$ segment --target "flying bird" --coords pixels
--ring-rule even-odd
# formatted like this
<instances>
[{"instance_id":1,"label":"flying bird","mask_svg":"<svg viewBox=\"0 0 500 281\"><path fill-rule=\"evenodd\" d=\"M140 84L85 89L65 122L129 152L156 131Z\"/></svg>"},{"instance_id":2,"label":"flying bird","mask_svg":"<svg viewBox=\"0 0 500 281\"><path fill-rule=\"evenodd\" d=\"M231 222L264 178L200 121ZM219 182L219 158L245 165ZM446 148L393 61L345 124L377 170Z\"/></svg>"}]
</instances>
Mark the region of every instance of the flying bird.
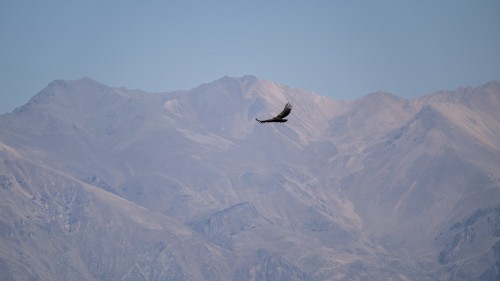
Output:
<instances>
[{"instance_id":1,"label":"flying bird","mask_svg":"<svg viewBox=\"0 0 500 281\"><path fill-rule=\"evenodd\" d=\"M276 122L281 122L279 123L287 122L288 120L284 118L290 114L292 107L293 106L289 103L288 102L283 110L283 111L276 116L270 119L264 120L260 120L256 118L257 121L261 123Z\"/></svg>"}]
</instances>

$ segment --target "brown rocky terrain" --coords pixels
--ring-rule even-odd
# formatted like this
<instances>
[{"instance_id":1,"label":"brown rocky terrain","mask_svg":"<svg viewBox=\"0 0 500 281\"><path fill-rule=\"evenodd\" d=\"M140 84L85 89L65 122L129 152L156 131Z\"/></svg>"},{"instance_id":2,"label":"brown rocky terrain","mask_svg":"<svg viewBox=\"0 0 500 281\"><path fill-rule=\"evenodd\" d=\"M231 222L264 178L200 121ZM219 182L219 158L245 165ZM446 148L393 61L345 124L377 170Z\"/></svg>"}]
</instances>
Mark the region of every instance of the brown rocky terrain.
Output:
<instances>
[{"instance_id":1,"label":"brown rocky terrain","mask_svg":"<svg viewBox=\"0 0 500 281\"><path fill-rule=\"evenodd\" d=\"M500 272L500 82L494 81L477 88L463 88L433 93L414 100L406 100L381 91L353 101L339 101L250 76L238 78L225 77L190 90L165 93L153 93L109 87L87 78L75 81L54 81L22 107L0 117L0 280L325 280L499 280ZM287 101L295 106L285 124L259 124L254 119L278 114Z\"/></svg>"}]
</instances>

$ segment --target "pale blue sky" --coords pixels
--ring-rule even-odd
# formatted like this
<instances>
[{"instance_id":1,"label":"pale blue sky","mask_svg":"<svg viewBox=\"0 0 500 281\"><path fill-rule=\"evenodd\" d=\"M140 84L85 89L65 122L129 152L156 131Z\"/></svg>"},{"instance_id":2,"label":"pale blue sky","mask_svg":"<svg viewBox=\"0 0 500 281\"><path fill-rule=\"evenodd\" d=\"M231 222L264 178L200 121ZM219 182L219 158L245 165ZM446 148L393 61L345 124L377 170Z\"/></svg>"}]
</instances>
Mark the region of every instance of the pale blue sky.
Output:
<instances>
[{"instance_id":1,"label":"pale blue sky","mask_svg":"<svg viewBox=\"0 0 500 281\"><path fill-rule=\"evenodd\" d=\"M107 85L152 91L167 91L192 88L227 75L236 77L248 74L338 99L354 99L379 90L386 91L405 98L413 98L436 90L453 89L462 86L478 86L488 81L500 79L500 0L460 0L304 1L180 1L49 1L1 0L0 5L0 113L9 112L26 102L52 80L90 77Z\"/></svg>"}]
</instances>

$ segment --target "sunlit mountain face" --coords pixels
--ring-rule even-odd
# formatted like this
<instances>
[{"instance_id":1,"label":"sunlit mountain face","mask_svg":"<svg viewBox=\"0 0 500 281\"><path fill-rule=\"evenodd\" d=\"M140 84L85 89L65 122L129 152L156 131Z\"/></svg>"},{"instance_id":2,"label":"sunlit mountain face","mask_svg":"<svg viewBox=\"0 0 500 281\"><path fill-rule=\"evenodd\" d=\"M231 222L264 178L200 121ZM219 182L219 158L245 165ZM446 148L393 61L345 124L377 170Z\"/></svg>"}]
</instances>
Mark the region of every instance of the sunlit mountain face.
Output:
<instances>
[{"instance_id":1,"label":"sunlit mountain face","mask_svg":"<svg viewBox=\"0 0 500 281\"><path fill-rule=\"evenodd\" d=\"M494 81L477 88L463 88L433 93L414 100L406 100L387 93L374 93L357 100L340 101L250 76L237 78L225 77L190 90L165 93L153 93L109 87L87 78L75 81L54 81L23 106L0 118L0 280L180 280L193 281L254 280L499 280L500 261L500 82ZM288 101L294 106L286 123L261 124L254 120L275 117Z\"/></svg>"}]
</instances>

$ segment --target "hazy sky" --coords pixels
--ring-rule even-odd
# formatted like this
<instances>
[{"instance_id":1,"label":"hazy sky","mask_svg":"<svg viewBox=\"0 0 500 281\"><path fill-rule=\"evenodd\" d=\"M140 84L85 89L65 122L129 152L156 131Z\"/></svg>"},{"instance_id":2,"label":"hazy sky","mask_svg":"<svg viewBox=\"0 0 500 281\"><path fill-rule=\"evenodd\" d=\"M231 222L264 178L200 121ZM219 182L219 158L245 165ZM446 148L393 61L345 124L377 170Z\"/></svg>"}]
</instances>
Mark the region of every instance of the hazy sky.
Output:
<instances>
[{"instance_id":1,"label":"hazy sky","mask_svg":"<svg viewBox=\"0 0 500 281\"><path fill-rule=\"evenodd\" d=\"M167 91L192 88L225 76L239 77L246 74L339 99L354 99L379 90L387 91L402 97L411 98L441 89L454 89L460 86L478 86L488 81L500 79L500 0L450 0L316 1L312 0L290 1L180 1L49 1L1 0L0 8L0 113L8 112L25 103L52 80L89 77L108 85L151 91Z\"/></svg>"}]
</instances>

